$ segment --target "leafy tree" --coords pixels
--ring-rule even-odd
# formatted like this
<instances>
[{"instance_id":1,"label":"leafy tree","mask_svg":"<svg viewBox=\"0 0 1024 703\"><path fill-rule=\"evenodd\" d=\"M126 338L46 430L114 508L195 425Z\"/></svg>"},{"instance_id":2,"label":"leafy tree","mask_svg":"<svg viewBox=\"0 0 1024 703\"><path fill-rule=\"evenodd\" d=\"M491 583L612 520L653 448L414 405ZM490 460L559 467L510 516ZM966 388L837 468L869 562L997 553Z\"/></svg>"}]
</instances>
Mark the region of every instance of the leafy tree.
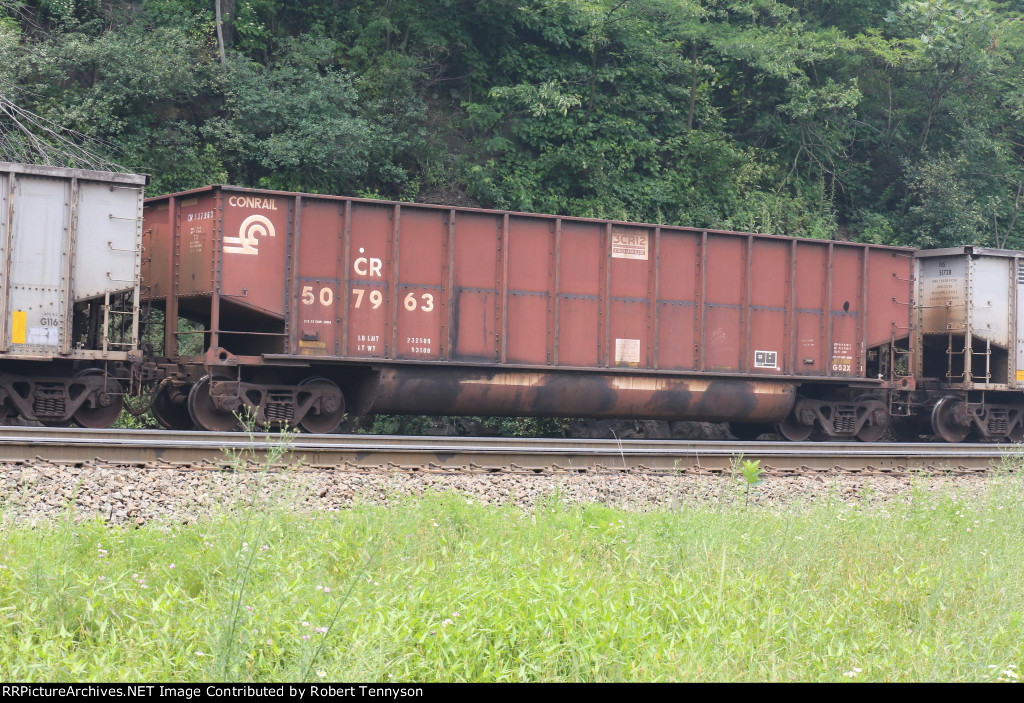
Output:
<instances>
[{"instance_id":1,"label":"leafy tree","mask_svg":"<svg viewBox=\"0 0 1024 703\"><path fill-rule=\"evenodd\" d=\"M0 89L7 100L94 141L106 158L152 174L154 194L224 180L246 185L422 200L820 237L840 236L887 243L1024 245L1019 211L1024 195L1021 3L986 0L575 0L311 0L38 0L0 4ZM220 5L225 59L220 59L215 10Z\"/></svg>"},{"instance_id":2,"label":"leafy tree","mask_svg":"<svg viewBox=\"0 0 1024 703\"><path fill-rule=\"evenodd\" d=\"M867 127L859 154L867 165L863 180L866 209L888 216L900 242L926 246L968 244L1021 245L1018 215L1024 172L1021 112L1006 108L1019 92L1022 40L1020 19L1002 5L981 0L933 0L902 3L884 19L887 36L877 32L864 42L866 61L862 82L871 86L862 107Z\"/></svg>"},{"instance_id":3,"label":"leafy tree","mask_svg":"<svg viewBox=\"0 0 1024 703\"><path fill-rule=\"evenodd\" d=\"M239 184L279 189L330 192L353 186L368 170L370 144L374 137L374 130L358 113L358 95L347 72L329 67L334 45L329 40L305 37L293 41L280 58L265 66L236 55L230 62L223 114L208 121L202 130L229 162L229 179Z\"/></svg>"}]
</instances>

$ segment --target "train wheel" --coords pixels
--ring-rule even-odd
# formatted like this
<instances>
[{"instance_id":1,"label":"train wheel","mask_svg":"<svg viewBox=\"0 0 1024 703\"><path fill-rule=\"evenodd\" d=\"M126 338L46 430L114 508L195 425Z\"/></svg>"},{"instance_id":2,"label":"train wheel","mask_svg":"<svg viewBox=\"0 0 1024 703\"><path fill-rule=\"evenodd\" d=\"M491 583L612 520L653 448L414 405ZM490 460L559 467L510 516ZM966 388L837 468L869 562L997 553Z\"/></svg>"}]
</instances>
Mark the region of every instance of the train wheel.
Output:
<instances>
[{"instance_id":1,"label":"train wheel","mask_svg":"<svg viewBox=\"0 0 1024 703\"><path fill-rule=\"evenodd\" d=\"M838 441L839 438L834 437L827 432L816 425L815 424L809 436L809 440L817 442Z\"/></svg>"},{"instance_id":2,"label":"train wheel","mask_svg":"<svg viewBox=\"0 0 1024 703\"><path fill-rule=\"evenodd\" d=\"M150 411L153 416L162 427L170 430L187 431L195 429L195 425L190 414L187 401L176 403L172 400L172 387L164 385L158 388L153 395Z\"/></svg>"},{"instance_id":3,"label":"train wheel","mask_svg":"<svg viewBox=\"0 0 1024 703\"><path fill-rule=\"evenodd\" d=\"M19 410L10 402L9 398L4 398L4 400L0 402L0 420L17 417L19 414Z\"/></svg>"},{"instance_id":4,"label":"train wheel","mask_svg":"<svg viewBox=\"0 0 1024 703\"><path fill-rule=\"evenodd\" d=\"M215 406L210 394L210 388L211 380L209 376L205 376L193 386L188 397L188 412L196 426L209 431L227 432L239 429L240 423L237 417L232 413L223 411Z\"/></svg>"},{"instance_id":5,"label":"train wheel","mask_svg":"<svg viewBox=\"0 0 1024 703\"><path fill-rule=\"evenodd\" d=\"M336 393L338 400L336 406L331 402L331 397L324 398L319 407L322 412L316 413L309 411L299 422L300 428L306 432L316 434L329 433L338 427L345 415L345 406L344 399L338 386L327 378L315 377L300 382L300 394L304 388L308 390L315 388L331 396Z\"/></svg>"},{"instance_id":6,"label":"train wheel","mask_svg":"<svg viewBox=\"0 0 1024 703\"><path fill-rule=\"evenodd\" d=\"M937 438L952 443L963 442L971 432L971 427L967 410L962 400L954 396L946 396L938 401L934 407L931 416L932 429Z\"/></svg>"},{"instance_id":7,"label":"train wheel","mask_svg":"<svg viewBox=\"0 0 1024 703\"><path fill-rule=\"evenodd\" d=\"M804 399L798 395L793 409L787 417L777 425L776 432L788 441L804 441L811 437L815 429L815 424L805 424L801 423L797 415L797 411L801 403Z\"/></svg>"},{"instance_id":8,"label":"train wheel","mask_svg":"<svg viewBox=\"0 0 1024 703\"><path fill-rule=\"evenodd\" d=\"M873 442L878 441L884 436L889 417L885 404L876 399L860 399L857 401L866 400L868 407L868 417L856 436L858 440L865 442Z\"/></svg>"},{"instance_id":9,"label":"train wheel","mask_svg":"<svg viewBox=\"0 0 1024 703\"><path fill-rule=\"evenodd\" d=\"M74 413L74 421L82 427L96 429L108 428L117 420L123 407L123 388L119 382L108 376L105 381L103 390L97 399L98 404L92 408L87 402L82 404ZM76 374L76 378L91 376L102 376L104 372L98 369L88 369Z\"/></svg>"}]
</instances>

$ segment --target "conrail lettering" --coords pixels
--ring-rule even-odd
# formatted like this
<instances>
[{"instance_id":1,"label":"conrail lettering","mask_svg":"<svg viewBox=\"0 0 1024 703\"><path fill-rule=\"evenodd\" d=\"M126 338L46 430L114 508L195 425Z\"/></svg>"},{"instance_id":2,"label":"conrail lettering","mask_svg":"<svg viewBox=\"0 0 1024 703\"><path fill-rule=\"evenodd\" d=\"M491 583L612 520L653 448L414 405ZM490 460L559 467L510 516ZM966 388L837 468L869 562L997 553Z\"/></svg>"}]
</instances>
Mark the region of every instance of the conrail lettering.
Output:
<instances>
[{"instance_id":1,"label":"conrail lettering","mask_svg":"<svg viewBox=\"0 0 1024 703\"><path fill-rule=\"evenodd\" d=\"M230 196L228 199L228 205L232 207L246 207L267 210L277 210L275 198L263 198L243 196Z\"/></svg>"},{"instance_id":2,"label":"conrail lettering","mask_svg":"<svg viewBox=\"0 0 1024 703\"><path fill-rule=\"evenodd\" d=\"M357 275L364 277L382 277L382 269L383 263L380 258L362 256L354 260L353 269ZM358 253L364 254L366 249L360 248Z\"/></svg>"}]
</instances>

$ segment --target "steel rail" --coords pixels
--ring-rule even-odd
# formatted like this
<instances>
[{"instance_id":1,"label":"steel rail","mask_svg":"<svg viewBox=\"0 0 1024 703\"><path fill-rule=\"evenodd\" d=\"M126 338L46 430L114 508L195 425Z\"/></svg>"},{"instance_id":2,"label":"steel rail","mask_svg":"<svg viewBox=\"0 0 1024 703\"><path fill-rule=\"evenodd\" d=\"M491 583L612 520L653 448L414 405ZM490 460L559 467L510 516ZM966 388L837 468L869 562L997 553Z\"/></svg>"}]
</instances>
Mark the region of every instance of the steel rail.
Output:
<instances>
[{"instance_id":1,"label":"steel rail","mask_svg":"<svg viewBox=\"0 0 1024 703\"><path fill-rule=\"evenodd\" d=\"M919 443L907 444L736 442L670 440L588 440L280 434L254 433L169 432L158 430L96 430L36 427L0 427L0 463L46 462L68 464L181 468L266 465L357 471L491 472L562 473L675 472L718 473L734 470L742 459L761 461L761 468L776 474L819 472L894 473L913 471L976 473L1000 466L1024 466L1024 445Z\"/></svg>"}]
</instances>

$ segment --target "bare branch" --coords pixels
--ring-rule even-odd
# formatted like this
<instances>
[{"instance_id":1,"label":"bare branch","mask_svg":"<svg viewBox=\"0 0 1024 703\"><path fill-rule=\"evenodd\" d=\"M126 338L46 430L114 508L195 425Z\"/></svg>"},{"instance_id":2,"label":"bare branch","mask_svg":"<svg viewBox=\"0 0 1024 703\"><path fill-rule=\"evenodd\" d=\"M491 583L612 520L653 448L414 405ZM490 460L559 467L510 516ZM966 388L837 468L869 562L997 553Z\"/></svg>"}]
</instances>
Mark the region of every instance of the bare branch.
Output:
<instances>
[{"instance_id":1,"label":"bare branch","mask_svg":"<svg viewBox=\"0 0 1024 703\"><path fill-rule=\"evenodd\" d=\"M124 171L129 170L100 155L99 151L110 151L108 145L81 133L58 125L32 112L19 107L5 95L0 94L0 159L8 161L72 167L109 171Z\"/></svg>"}]
</instances>

